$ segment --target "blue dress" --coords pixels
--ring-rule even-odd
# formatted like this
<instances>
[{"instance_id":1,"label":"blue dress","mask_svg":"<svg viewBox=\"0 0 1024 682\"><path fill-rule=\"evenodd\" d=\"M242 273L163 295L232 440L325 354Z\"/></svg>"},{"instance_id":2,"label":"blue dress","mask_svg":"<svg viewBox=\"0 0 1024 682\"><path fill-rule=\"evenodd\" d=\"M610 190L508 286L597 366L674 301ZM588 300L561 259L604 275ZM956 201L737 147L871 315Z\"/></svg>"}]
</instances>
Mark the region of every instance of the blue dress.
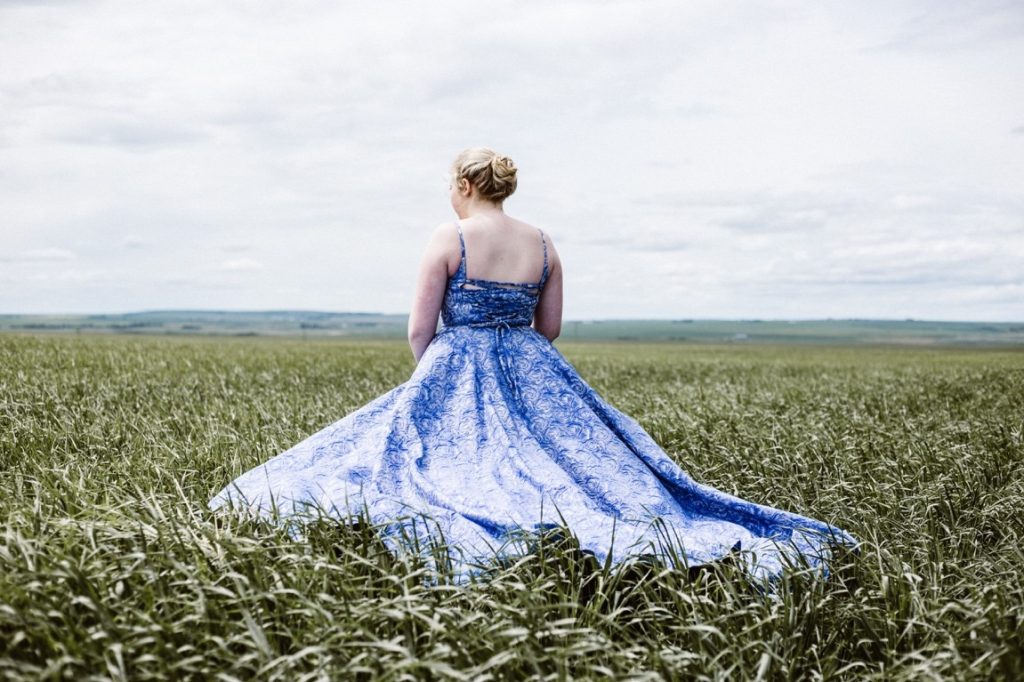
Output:
<instances>
[{"instance_id":1,"label":"blue dress","mask_svg":"<svg viewBox=\"0 0 1024 682\"><path fill-rule=\"evenodd\" d=\"M443 540L454 551L457 573L471 575L474 566L504 552L514 554L523 533L563 524L578 538L581 549L602 561L620 562L639 553L669 557L673 547L691 566L743 555L755 573L776 576L785 564L795 562L824 567L832 543L856 544L850 535L821 521L750 502L693 481L635 420L604 401L547 338L531 327L535 307L548 276L547 245L541 230L544 264L540 282L519 283L467 278L465 245L459 223L461 266L448 282L442 308L443 326L428 346L409 380L234 480L210 501L210 507L244 508L276 519L315 510L343 520L361 513L395 532L384 535L395 550L405 522L417 533Z\"/></svg>"}]
</instances>

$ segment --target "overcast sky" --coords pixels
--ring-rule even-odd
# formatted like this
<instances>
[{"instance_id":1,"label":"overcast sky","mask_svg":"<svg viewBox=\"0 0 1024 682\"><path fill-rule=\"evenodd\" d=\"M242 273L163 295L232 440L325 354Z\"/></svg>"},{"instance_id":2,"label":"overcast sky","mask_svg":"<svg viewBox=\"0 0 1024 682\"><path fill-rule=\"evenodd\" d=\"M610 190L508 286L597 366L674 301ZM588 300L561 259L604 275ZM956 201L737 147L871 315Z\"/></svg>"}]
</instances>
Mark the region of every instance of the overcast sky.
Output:
<instances>
[{"instance_id":1,"label":"overcast sky","mask_svg":"<svg viewBox=\"0 0 1024 682\"><path fill-rule=\"evenodd\" d=\"M538 1L330 2L14 2L0 0L0 312L116 312L171 308L408 312L421 251L435 225L452 217L444 174L463 147L486 144L512 157L520 167L519 191L506 202L506 212L546 229L563 255L566 318L883 318L1024 320L1024 2L826 2Z\"/></svg>"}]
</instances>

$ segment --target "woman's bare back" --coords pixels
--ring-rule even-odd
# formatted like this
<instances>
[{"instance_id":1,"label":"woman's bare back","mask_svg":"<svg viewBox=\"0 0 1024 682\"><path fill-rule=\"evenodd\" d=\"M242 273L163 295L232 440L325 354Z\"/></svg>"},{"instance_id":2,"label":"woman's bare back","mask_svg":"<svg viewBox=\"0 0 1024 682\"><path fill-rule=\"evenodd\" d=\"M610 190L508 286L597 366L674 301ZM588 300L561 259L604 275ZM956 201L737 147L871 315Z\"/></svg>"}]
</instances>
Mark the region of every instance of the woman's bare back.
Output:
<instances>
[{"instance_id":1,"label":"woman's bare back","mask_svg":"<svg viewBox=\"0 0 1024 682\"><path fill-rule=\"evenodd\" d=\"M478 214L460 221L466 250L466 278L472 280L483 280L513 283L538 283L542 277L544 262L544 244L539 230L535 227L506 215L492 216ZM459 266L460 253L456 253L449 265L449 274L454 275ZM546 246L551 249L550 240L545 235Z\"/></svg>"}]
</instances>

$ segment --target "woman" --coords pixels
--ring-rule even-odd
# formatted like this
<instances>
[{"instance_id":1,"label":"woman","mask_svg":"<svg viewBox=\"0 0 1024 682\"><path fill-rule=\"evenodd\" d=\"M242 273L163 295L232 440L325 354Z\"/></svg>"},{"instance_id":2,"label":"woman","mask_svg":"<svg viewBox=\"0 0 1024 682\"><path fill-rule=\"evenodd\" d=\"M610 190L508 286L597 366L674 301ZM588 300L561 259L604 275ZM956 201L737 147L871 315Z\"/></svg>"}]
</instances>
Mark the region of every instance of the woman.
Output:
<instances>
[{"instance_id":1,"label":"woman","mask_svg":"<svg viewBox=\"0 0 1024 682\"><path fill-rule=\"evenodd\" d=\"M802 559L815 566L826 560L831 542L854 543L853 537L820 521L749 502L694 482L634 420L602 400L552 344L561 326L562 266L553 242L544 232L505 214L502 202L516 190L517 169L510 159L485 148L472 148L460 153L451 170L451 204L459 219L436 228L422 261L409 323L409 342L418 364L409 380L239 478L213 498L210 506L241 505L264 514L291 514L314 508L343 520L362 511L388 529L393 548L403 529L445 538L463 570L515 545L513 539L560 522L569 527L587 553L618 562L638 552L663 556L681 550L688 565L700 565L741 553L755 574L776 575L785 564Z\"/></svg>"}]
</instances>

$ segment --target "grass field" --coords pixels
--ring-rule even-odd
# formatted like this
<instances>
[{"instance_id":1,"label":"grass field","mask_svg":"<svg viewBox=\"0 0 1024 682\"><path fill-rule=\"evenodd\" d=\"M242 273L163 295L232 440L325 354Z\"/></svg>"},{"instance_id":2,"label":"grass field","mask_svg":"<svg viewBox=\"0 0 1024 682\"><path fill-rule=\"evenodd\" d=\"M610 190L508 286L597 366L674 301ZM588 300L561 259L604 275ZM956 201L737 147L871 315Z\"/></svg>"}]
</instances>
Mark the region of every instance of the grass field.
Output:
<instances>
[{"instance_id":1,"label":"grass field","mask_svg":"<svg viewBox=\"0 0 1024 682\"><path fill-rule=\"evenodd\" d=\"M204 506L209 496L237 475L409 378L414 362L402 342L302 342L289 340L1 335L0 340L0 503L5 524L0 544L0 675L4 679L249 679L518 679L522 678L745 679L875 678L880 679L1014 679L1024 672L1024 352L823 347L557 344L587 380L613 404L633 416L697 479L743 497L834 522L865 541L861 554L840 560L828 582L793 575L772 599L751 591L728 570L690 582L678 570L582 571L568 548L530 557L484 583L461 587L430 585L416 561L392 558L369 534L324 524L299 543L264 523L217 522Z\"/></svg>"}]
</instances>

